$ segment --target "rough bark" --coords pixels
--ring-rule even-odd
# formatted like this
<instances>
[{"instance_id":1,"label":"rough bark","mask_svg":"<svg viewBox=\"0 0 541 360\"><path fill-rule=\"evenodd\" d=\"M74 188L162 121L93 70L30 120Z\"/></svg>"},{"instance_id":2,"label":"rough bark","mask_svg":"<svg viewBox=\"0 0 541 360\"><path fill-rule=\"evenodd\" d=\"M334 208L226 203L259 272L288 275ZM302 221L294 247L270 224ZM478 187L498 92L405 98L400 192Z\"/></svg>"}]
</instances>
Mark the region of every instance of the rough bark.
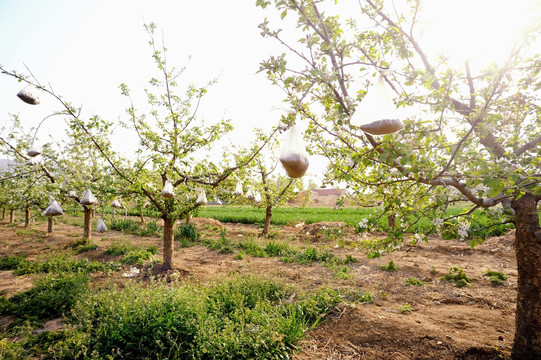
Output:
<instances>
[{"instance_id":1,"label":"rough bark","mask_svg":"<svg viewBox=\"0 0 541 360\"><path fill-rule=\"evenodd\" d=\"M390 230L394 229L396 226L396 215L394 213L390 213L387 215L388 219L388 225Z\"/></svg>"},{"instance_id":2,"label":"rough bark","mask_svg":"<svg viewBox=\"0 0 541 360\"><path fill-rule=\"evenodd\" d=\"M261 234L263 236L267 235L269 230L270 225L272 216L272 205L271 207L270 205L266 207L266 215L265 220L264 227Z\"/></svg>"},{"instance_id":3,"label":"rough bark","mask_svg":"<svg viewBox=\"0 0 541 360\"><path fill-rule=\"evenodd\" d=\"M165 271L172 269L172 259L173 255L174 235L173 222L168 217L164 217L164 224L163 228L164 232L163 239L163 265L162 270Z\"/></svg>"},{"instance_id":4,"label":"rough bark","mask_svg":"<svg viewBox=\"0 0 541 360\"><path fill-rule=\"evenodd\" d=\"M49 234L53 233L54 229L54 218L51 216L48 217L48 222L47 233Z\"/></svg>"},{"instance_id":5,"label":"rough bark","mask_svg":"<svg viewBox=\"0 0 541 360\"><path fill-rule=\"evenodd\" d=\"M9 223L13 223L14 221L14 209L10 209L9 218Z\"/></svg>"},{"instance_id":6,"label":"rough bark","mask_svg":"<svg viewBox=\"0 0 541 360\"><path fill-rule=\"evenodd\" d=\"M28 207L25 207L25 225L23 226L27 227L29 226L30 216L30 207L26 206Z\"/></svg>"},{"instance_id":7,"label":"rough bark","mask_svg":"<svg viewBox=\"0 0 541 360\"><path fill-rule=\"evenodd\" d=\"M517 305L515 319L515 336L512 351L512 360L526 360L541 359L541 230L537 210L537 201L534 195L528 193L519 199L513 201L512 205L515 211L515 222L516 232L515 236L518 278Z\"/></svg>"},{"instance_id":8,"label":"rough bark","mask_svg":"<svg viewBox=\"0 0 541 360\"><path fill-rule=\"evenodd\" d=\"M91 239L91 228L92 210L91 208L84 206L84 218L83 237L85 239Z\"/></svg>"},{"instance_id":9,"label":"rough bark","mask_svg":"<svg viewBox=\"0 0 541 360\"><path fill-rule=\"evenodd\" d=\"M145 224L145 220L143 215L143 211L141 207L140 211L139 215L140 215L141 224Z\"/></svg>"},{"instance_id":10,"label":"rough bark","mask_svg":"<svg viewBox=\"0 0 541 360\"><path fill-rule=\"evenodd\" d=\"M6 215L6 209L4 206L2 209L2 220L4 220Z\"/></svg>"}]
</instances>

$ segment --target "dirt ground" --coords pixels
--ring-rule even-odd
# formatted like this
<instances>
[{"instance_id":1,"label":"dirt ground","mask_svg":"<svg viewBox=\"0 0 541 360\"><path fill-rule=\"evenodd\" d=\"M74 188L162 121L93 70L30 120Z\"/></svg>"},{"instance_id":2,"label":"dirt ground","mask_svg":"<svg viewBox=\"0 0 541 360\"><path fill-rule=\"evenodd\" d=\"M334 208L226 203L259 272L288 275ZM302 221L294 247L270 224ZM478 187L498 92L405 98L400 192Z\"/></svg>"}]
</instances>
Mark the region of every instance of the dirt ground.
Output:
<instances>
[{"instance_id":1,"label":"dirt ground","mask_svg":"<svg viewBox=\"0 0 541 360\"><path fill-rule=\"evenodd\" d=\"M318 263L307 265L283 262L278 257L258 258L247 255L239 260L235 254L224 254L200 245L183 248L176 244L174 259L176 277L205 284L235 274L253 274L291 284L302 290L311 290L324 286L355 291L368 291L375 296L373 303L345 302L332 312L315 328L308 332L293 358L298 360L317 359L509 359L514 330L514 313L516 298L517 274L513 233L489 239L473 250L468 244L454 240L446 240L433 236L428 243L420 243L414 247L404 246L401 250L384 254L378 259L368 259L359 248L361 236L335 222L306 225L275 227L270 230L277 241L283 241L300 248L310 245L322 251L327 250L341 257L350 255L360 260L348 266L352 269L347 278L337 278L335 271ZM23 252L31 259L43 259L56 253L64 252L69 244L82 237L81 227L57 223L54 234L46 235L46 223L32 223L27 230L22 225L10 226L4 221L0 221L0 257ZM221 223L215 219L191 219L204 238L218 239L224 227L228 239L234 241L251 236L263 243L268 240L258 239L259 227L252 225ZM103 234L93 233L92 242L98 245L97 249L76 256L97 260L115 260L119 257L103 255L105 248L115 240L126 239L140 246L156 245L160 249L162 239L147 237L143 238L114 231L109 231ZM32 278L14 276L11 271L0 271L0 293L8 296L32 286ZM461 267L472 280L471 287L458 288L441 278L452 267ZM95 276L95 286L113 283L121 284L129 280L121 275L130 268L108 275ZM501 271L509 277L503 285L495 286L483 275L488 269ZM415 277L425 282L424 286L407 286L403 280L409 277ZM391 260L400 268L395 272L384 271L379 268ZM364 239L382 238L384 234L365 234ZM134 281L144 281L149 276L142 271Z\"/></svg>"}]
</instances>

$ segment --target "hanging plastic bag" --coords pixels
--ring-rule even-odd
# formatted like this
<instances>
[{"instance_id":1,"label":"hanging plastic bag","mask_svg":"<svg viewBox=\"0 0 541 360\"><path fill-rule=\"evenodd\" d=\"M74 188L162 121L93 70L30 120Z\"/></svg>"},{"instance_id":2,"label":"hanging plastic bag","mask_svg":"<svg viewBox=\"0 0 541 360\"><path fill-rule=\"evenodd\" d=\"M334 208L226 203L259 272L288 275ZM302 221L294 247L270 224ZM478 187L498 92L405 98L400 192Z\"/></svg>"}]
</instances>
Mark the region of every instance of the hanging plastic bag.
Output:
<instances>
[{"instance_id":1,"label":"hanging plastic bag","mask_svg":"<svg viewBox=\"0 0 541 360\"><path fill-rule=\"evenodd\" d=\"M81 205L87 206L91 206L97 204L98 202L97 198L93 195L90 189L88 189L83 192L81 201L80 202Z\"/></svg>"},{"instance_id":2,"label":"hanging plastic bag","mask_svg":"<svg viewBox=\"0 0 541 360\"><path fill-rule=\"evenodd\" d=\"M216 200L216 204L218 205L222 205L223 203L218 197Z\"/></svg>"},{"instance_id":3,"label":"hanging plastic bag","mask_svg":"<svg viewBox=\"0 0 541 360\"><path fill-rule=\"evenodd\" d=\"M243 189L242 182L240 181L238 181L236 185L235 191L235 195L238 196L242 196L243 194Z\"/></svg>"},{"instance_id":4,"label":"hanging plastic bag","mask_svg":"<svg viewBox=\"0 0 541 360\"><path fill-rule=\"evenodd\" d=\"M27 165L34 166L41 164L41 159L37 157L30 157L26 163Z\"/></svg>"},{"instance_id":5,"label":"hanging plastic bag","mask_svg":"<svg viewBox=\"0 0 541 360\"><path fill-rule=\"evenodd\" d=\"M106 225L103 219L98 219L97 227L96 231L100 233L106 232L108 230Z\"/></svg>"},{"instance_id":6,"label":"hanging plastic bag","mask_svg":"<svg viewBox=\"0 0 541 360\"><path fill-rule=\"evenodd\" d=\"M299 178L303 176L308 168L309 164L309 160L300 131L296 125L292 125L286 133L285 140L282 146L280 160L288 176L292 178Z\"/></svg>"},{"instance_id":7,"label":"hanging plastic bag","mask_svg":"<svg viewBox=\"0 0 541 360\"><path fill-rule=\"evenodd\" d=\"M166 180L164 187L161 193L162 196L167 199L171 199L174 198L174 189L172 183L168 180Z\"/></svg>"},{"instance_id":8,"label":"hanging plastic bag","mask_svg":"<svg viewBox=\"0 0 541 360\"><path fill-rule=\"evenodd\" d=\"M298 194L300 192L298 188L299 187L295 187L293 190L294 193Z\"/></svg>"},{"instance_id":9,"label":"hanging plastic bag","mask_svg":"<svg viewBox=\"0 0 541 360\"><path fill-rule=\"evenodd\" d=\"M77 196L76 192L74 191L69 191L68 197L71 198L76 198Z\"/></svg>"},{"instance_id":10,"label":"hanging plastic bag","mask_svg":"<svg viewBox=\"0 0 541 360\"><path fill-rule=\"evenodd\" d=\"M384 78L382 75L379 75L377 80L367 90L366 94L356 109L350 120L350 125L357 126L364 132L374 135L390 134L402 130L404 126L403 122L399 119L398 112Z\"/></svg>"},{"instance_id":11,"label":"hanging plastic bag","mask_svg":"<svg viewBox=\"0 0 541 360\"><path fill-rule=\"evenodd\" d=\"M122 207L121 203L117 200L115 200L111 203L111 207L116 208L122 208Z\"/></svg>"},{"instance_id":12,"label":"hanging plastic bag","mask_svg":"<svg viewBox=\"0 0 541 360\"><path fill-rule=\"evenodd\" d=\"M207 205L208 202L207 201L205 190L201 190L201 191L198 197L197 196L196 204L199 205Z\"/></svg>"},{"instance_id":13,"label":"hanging plastic bag","mask_svg":"<svg viewBox=\"0 0 541 360\"><path fill-rule=\"evenodd\" d=\"M44 216L50 216L48 217L57 216L63 215L63 212L59 204L53 199L52 198L49 205L43 213Z\"/></svg>"},{"instance_id":14,"label":"hanging plastic bag","mask_svg":"<svg viewBox=\"0 0 541 360\"><path fill-rule=\"evenodd\" d=\"M40 102L39 98L35 94L33 90L31 85L28 85L20 91L17 95L20 99L26 103L34 105L39 104Z\"/></svg>"},{"instance_id":15,"label":"hanging plastic bag","mask_svg":"<svg viewBox=\"0 0 541 360\"><path fill-rule=\"evenodd\" d=\"M41 154L41 152L37 146L33 145L32 145L27 152L27 156L32 157L34 157Z\"/></svg>"},{"instance_id":16,"label":"hanging plastic bag","mask_svg":"<svg viewBox=\"0 0 541 360\"><path fill-rule=\"evenodd\" d=\"M254 197L254 201L259 204L260 202L261 204L261 194L259 192L255 192Z\"/></svg>"},{"instance_id":17,"label":"hanging plastic bag","mask_svg":"<svg viewBox=\"0 0 541 360\"><path fill-rule=\"evenodd\" d=\"M250 200L254 200L255 198L255 193L252 187L250 187L246 193L246 198Z\"/></svg>"}]
</instances>

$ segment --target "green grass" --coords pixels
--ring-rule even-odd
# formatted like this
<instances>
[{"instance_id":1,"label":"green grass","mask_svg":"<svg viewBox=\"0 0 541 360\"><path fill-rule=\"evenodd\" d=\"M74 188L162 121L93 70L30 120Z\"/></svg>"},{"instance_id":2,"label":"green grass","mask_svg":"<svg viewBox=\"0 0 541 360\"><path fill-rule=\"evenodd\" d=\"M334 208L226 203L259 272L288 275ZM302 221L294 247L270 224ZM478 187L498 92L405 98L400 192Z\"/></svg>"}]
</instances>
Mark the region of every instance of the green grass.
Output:
<instances>
[{"instance_id":1,"label":"green grass","mask_svg":"<svg viewBox=\"0 0 541 360\"><path fill-rule=\"evenodd\" d=\"M287 359L307 330L319 322L322 317L342 300L335 290L322 289L310 294L302 295L294 302L283 301L293 295L293 289L280 284L251 277L246 278L236 277L207 287L201 285L154 283L144 285L132 282L122 289L103 290L82 298L72 311L69 321L73 326L60 341L53 342L48 350L61 358L112 358L179 359L184 358L207 359Z\"/></svg>"},{"instance_id":2,"label":"green grass","mask_svg":"<svg viewBox=\"0 0 541 360\"><path fill-rule=\"evenodd\" d=\"M13 255L0 258L0 270L13 270L15 275L21 275L47 273L60 274L70 272L85 273L85 274L102 271L106 273L118 270L118 264L110 262L104 263L95 261L91 261L85 258L80 260L74 258L66 254L60 254L41 261L30 261L26 259L26 255Z\"/></svg>"},{"instance_id":3,"label":"green grass","mask_svg":"<svg viewBox=\"0 0 541 360\"><path fill-rule=\"evenodd\" d=\"M404 283L409 286L418 286L418 287L422 286L426 284L427 283L415 277L409 277L404 280Z\"/></svg>"},{"instance_id":4,"label":"green grass","mask_svg":"<svg viewBox=\"0 0 541 360\"><path fill-rule=\"evenodd\" d=\"M388 264L380 266L380 270L381 269L385 271L394 272L398 270L399 269L397 265L391 260L390 260Z\"/></svg>"},{"instance_id":5,"label":"green grass","mask_svg":"<svg viewBox=\"0 0 541 360\"><path fill-rule=\"evenodd\" d=\"M486 273L484 275L488 277L492 284L496 286L499 285L503 285L504 281L508 279L507 275L501 272L488 269Z\"/></svg>"},{"instance_id":6,"label":"green grass","mask_svg":"<svg viewBox=\"0 0 541 360\"><path fill-rule=\"evenodd\" d=\"M298 208L286 207L277 207L273 209L273 214L271 224L276 225L285 225L303 222L307 224L325 221L341 221L354 227L360 220L373 212L373 209L359 208L344 208L336 210L331 208L315 207ZM199 210L199 217L213 218L223 222L245 223L252 224L263 224L265 219L265 211L257 208L246 206L226 206L214 207L208 206Z\"/></svg>"},{"instance_id":7,"label":"green grass","mask_svg":"<svg viewBox=\"0 0 541 360\"><path fill-rule=\"evenodd\" d=\"M450 268L448 274L442 277L442 280L445 280L453 283L457 287L464 287L469 286L469 284L472 280L467 275L462 268L455 267L451 267L453 268Z\"/></svg>"}]
</instances>

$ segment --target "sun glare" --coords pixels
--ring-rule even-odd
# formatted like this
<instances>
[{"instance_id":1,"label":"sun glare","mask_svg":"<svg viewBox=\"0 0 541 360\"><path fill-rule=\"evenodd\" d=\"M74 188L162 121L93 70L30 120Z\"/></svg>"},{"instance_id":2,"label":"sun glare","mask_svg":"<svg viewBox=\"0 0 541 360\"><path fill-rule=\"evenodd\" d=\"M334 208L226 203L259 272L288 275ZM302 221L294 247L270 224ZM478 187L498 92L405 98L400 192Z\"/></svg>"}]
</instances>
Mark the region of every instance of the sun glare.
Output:
<instances>
[{"instance_id":1,"label":"sun glare","mask_svg":"<svg viewBox=\"0 0 541 360\"><path fill-rule=\"evenodd\" d=\"M503 61L514 45L523 33L526 27L532 23L535 12L540 10L541 0L520 0L516 1L500 0L432 0L423 2L423 16L427 31L421 36L421 44L432 53L444 53L456 61L462 62L468 60L480 66L490 63Z\"/></svg>"}]
</instances>

